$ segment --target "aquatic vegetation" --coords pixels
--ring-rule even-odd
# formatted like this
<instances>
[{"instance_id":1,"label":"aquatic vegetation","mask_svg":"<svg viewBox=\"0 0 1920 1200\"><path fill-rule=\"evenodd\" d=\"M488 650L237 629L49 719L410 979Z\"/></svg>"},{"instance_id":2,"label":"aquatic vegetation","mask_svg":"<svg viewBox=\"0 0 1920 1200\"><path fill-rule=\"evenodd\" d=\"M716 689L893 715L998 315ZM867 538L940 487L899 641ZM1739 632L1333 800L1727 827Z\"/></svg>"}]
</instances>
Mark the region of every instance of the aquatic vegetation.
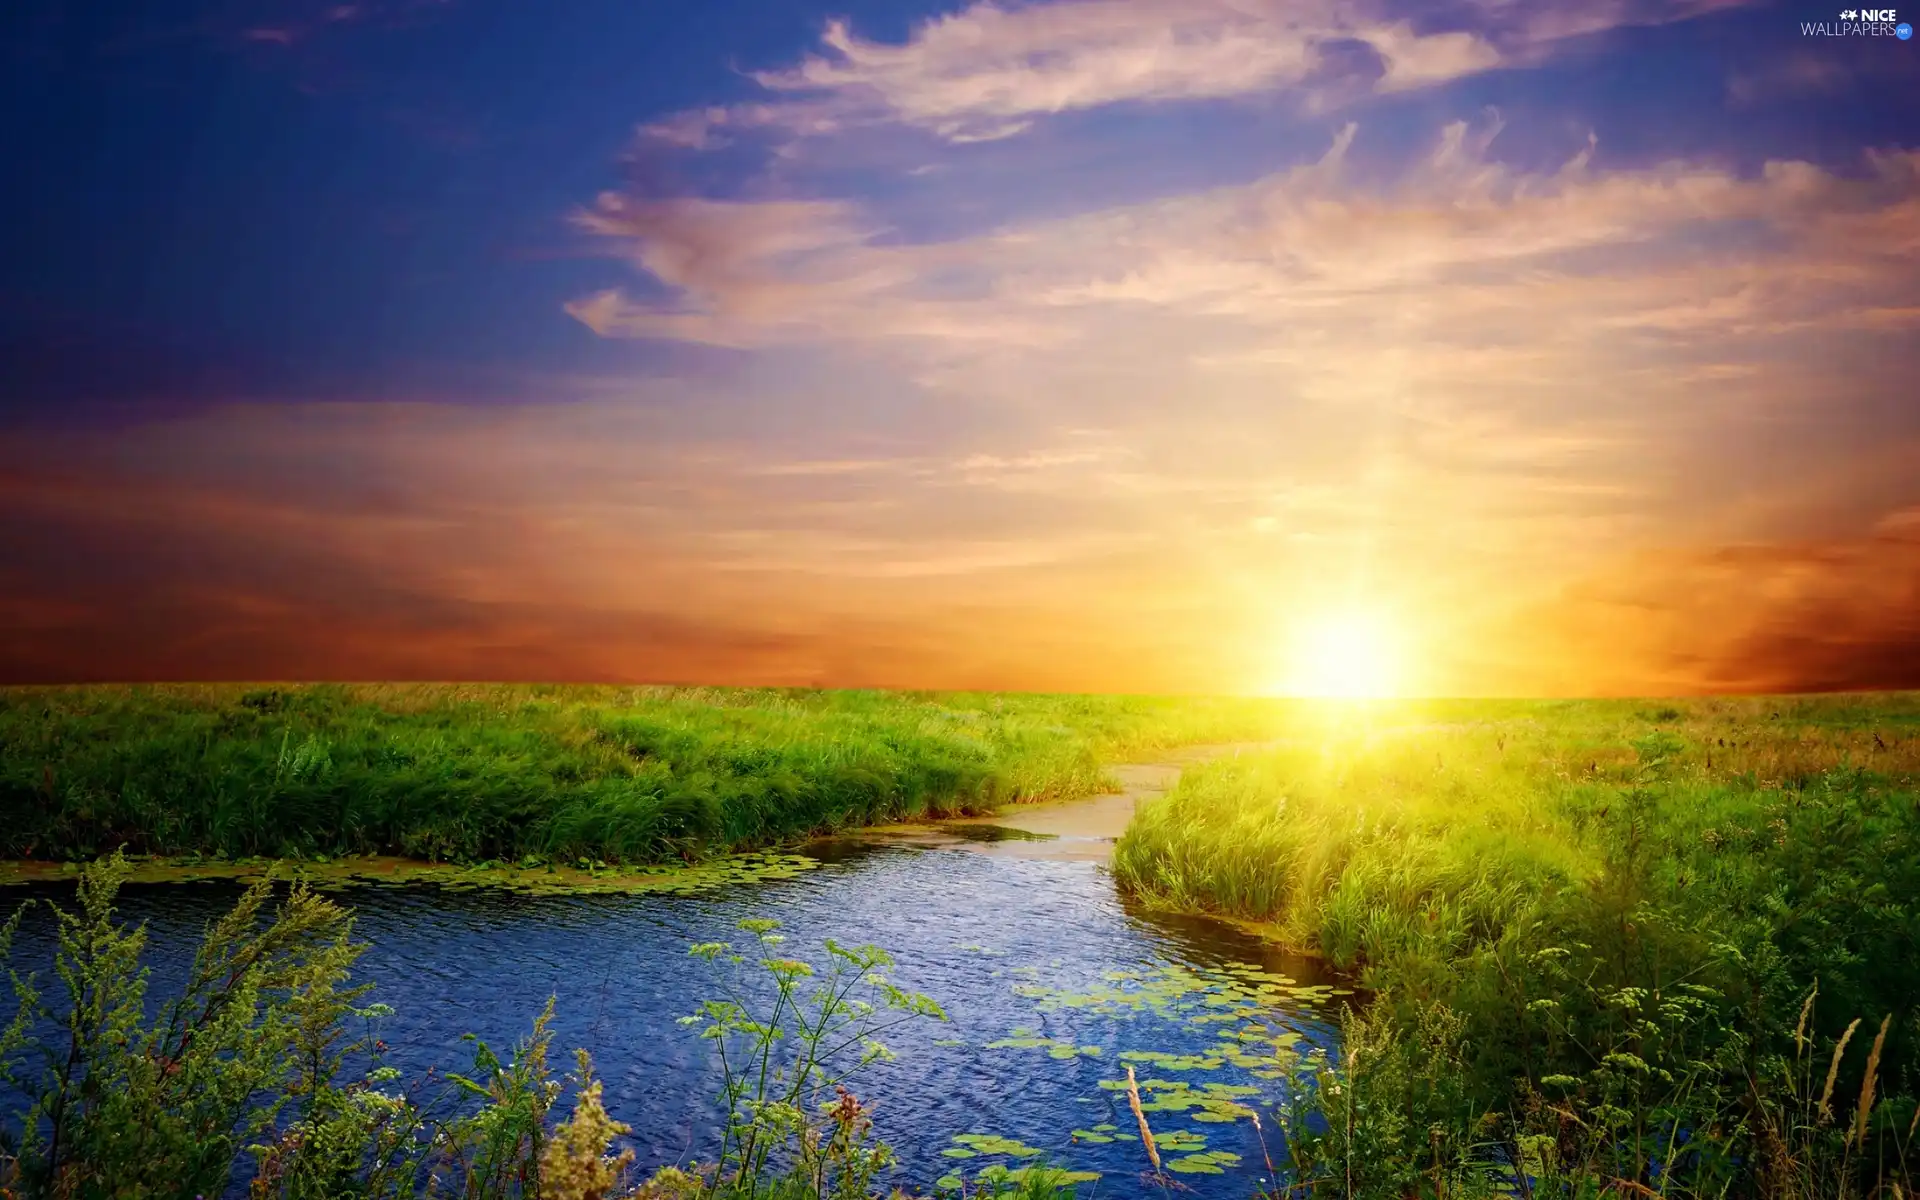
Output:
<instances>
[{"instance_id":1,"label":"aquatic vegetation","mask_svg":"<svg viewBox=\"0 0 1920 1200\"><path fill-rule=\"evenodd\" d=\"M1073 1170L1054 1166L1045 1161L1043 1151L1013 1138L981 1133L964 1133L953 1136L955 1145L941 1151L942 1158L971 1159L979 1157L1004 1157L1016 1160L1037 1160L1015 1168L1002 1163L988 1164L975 1172L971 1190L964 1175L958 1171L948 1172L936 1181L936 1195L954 1194L979 1196L1030 1195L1052 1196L1064 1189L1070 1197L1072 1184L1101 1179L1099 1172Z\"/></svg>"},{"instance_id":2,"label":"aquatic vegetation","mask_svg":"<svg viewBox=\"0 0 1920 1200\"><path fill-rule=\"evenodd\" d=\"M1002 1184L1048 1187L1054 1188L1069 1187L1075 1183L1096 1181L1102 1178L1098 1172L1082 1171L1051 1167L1044 1164L1033 1166L1011 1168L996 1164L985 1168L975 1177L976 1185L984 1185L990 1188Z\"/></svg>"},{"instance_id":3,"label":"aquatic vegetation","mask_svg":"<svg viewBox=\"0 0 1920 1200\"><path fill-rule=\"evenodd\" d=\"M1098 1172L1068 1170L1041 1163L1032 1166L1008 1167L1002 1164L992 1164L978 1171L970 1188L964 1176L956 1172L942 1176L936 1183L935 1197L964 1197L979 1200L1073 1200L1075 1183L1096 1181L1101 1178Z\"/></svg>"},{"instance_id":4,"label":"aquatic vegetation","mask_svg":"<svg viewBox=\"0 0 1920 1200\"><path fill-rule=\"evenodd\" d=\"M82 861L120 846L137 853L326 860L369 856L581 870L687 860L777 846L814 834L933 815L987 812L1006 803L1093 794L1107 785L1102 765L1182 743L1268 737L1285 709L1277 702L1068 696L481 685L0 688L0 857Z\"/></svg>"},{"instance_id":5,"label":"aquatic vegetation","mask_svg":"<svg viewBox=\"0 0 1920 1200\"><path fill-rule=\"evenodd\" d=\"M819 860L797 853L752 852L722 856L691 863L673 863L643 868L501 864L487 861L473 864L428 863L409 859L348 857L323 861L289 861L254 858L226 861L195 857L126 856L126 883L207 883L224 881L249 884L271 876L298 879L316 891L335 892L364 887L432 887L455 892L495 889L531 895L632 894L694 895L744 884L795 878L820 866ZM0 886L77 877L83 868L80 863L0 861Z\"/></svg>"},{"instance_id":6,"label":"aquatic vegetation","mask_svg":"<svg viewBox=\"0 0 1920 1200\"><path fill-rule=\"evenodd\" d=\"M1100 1123L1089 1129L1077 1129L1072 1131L1072 1139L1076 1142L1083 1142L1089 1144L1107 1144L1119 1140L1119 1132L1117 1127L1111 1123Z\"/></svg>"},{"instance_id":7,"label":"aquatic vegetation","mask_svg":"<svg viewBox=\"0 0 1920 1200\"><path fill-rule=\"evenodd\" d=\"M701 1037L713 1043L722 1071L722 1097L727 1117L718 1154L702 1195L755 1196L763 1179L805 1180L812 1196L867 1197L877 1175L893 1161L889 1148L870 1139L872 1121L847 1085L860 1069L892 1056L880 1036L915 1019L947 1020L945 1014L931 998L901 988L888 977L893 959L877 946L848 947L828 939L822 965L782 956L778 921L752 918L739 924L755 940L745 953L724 942L692 946L693 956L732 968L722 983L722 997L706 1001L681 1023L697 1026ZM756 994L743 977L750 972L772 982L772 995Z\"/></svg>"},{"instance_id":8,"label":"aquatic vegetation","mask_svg":"<svg viewBox=\"0 0 1920 1200\"><path fill-rule=\"evenodd\" d=\"M1150 904L1224 914L1362 973L1373 1000L1344 1019L1343 1052L1333 1060L1262 1045L1252 1018L1207 1056L1229 1061L1240 1033L1253 1034L1252 1051L1315 1083L1289 1092L1284 1119L1290 1181L1351 1195L1621 1194L1780 1197L1912 1194L1916 1174L1916 1073L1920 1072L1920 702L1899 697L1680 701L1651 709L1629 703L1469 703L1380 706L1292 745L1194 769L1169 796L1144 808L1115 851L1115 878ZM1815 1097L1859 1096L1847 1112Z\"/></svg>"},{"instance_id":9,"label":"aquatic vegetation","mask_svg":"<svg viewBox=\"0 0 1920 1200\"><path fill-rule=\"evenodd\" d=\"M990 1134L974 1133L954 1134L955 1147L942 1151L943 1156L953 1158L966 1158L980 1156L1006 1155L1016 1157L1035 1157L1043 1153L1040 1149L1023 1144L1019 1140Z\"/></svg>"},{"instance_id":10,"label":"aquatic vegetation","mask_svg":"<svg viewBox=\"0 0 1920 1200\"><path fill-rule=\"evenodd\" d=\"M1174 964L1106 972L1094 985L1057 986L1037 981L1042 968L1033 964L1007 973L1021 980L1010 987L1038 1011L1072 1020L1075 1035L1050 1034L1031 1026L1019 1026L987 1048L1041 1049L1066 1060L1087 1057L1075 1052L1090 1022L1129 1026L1131 1038L1223 1038L1204 1052L1128 1047L1114 1056L1122 1075L1093 1080L1100 1106L1112 1108L1108 1094L1121 1093L1133 1118L1133 1131L1108 1120L1069 1130L1069 1145L1104 1146L1122 1142L1139 1144L1146 1170L1144 1184L1176 1191L1178 1175L1225 1175L1243 1161L1237 1150L1210 1147L1208 1130L1244 1123L1257 1128L1261 1108L1289 1102L1314 1079L1314 1068L1323 1058L1294 1024L1331 1000L1331 987L1305 987L1255 964L1231 962L1208 968ZM1244 1072L1231 1078L1138 1077L1136 1067L1179 1076ZM956 1138L959 1148L945 1152L955 1158L970 1156L972 1143Z\"/></svg>"},{"instance_id":11,"label":"aquatic vegetation","mask_svg":"<svg viewBox=\"0 0 1920 1200\"><path fill-rule=\"evenodd\" d=\"M1035 1034L1031 1030L1015 1029L1011 1036L987 1043L985 1049L1027 1049L1042 1048L1047 1050L1050 1057L1064 1060L1079 1057L1098 1057L1104 1052L1098 1045L1079 1045L1072 1039L1055 1038Z\"/></svg>"},{"instance_id":12,"label":"aquatic vegetation","mask_svg":"<svg viewBox=\"0 0 1920 1200\"><path fill-rule=\"evenodd\" d=\"M1166 1169L1179 1173L1198 1174L1224 1174L1226 1166L1237 1165L1241 1160L1239 1155L1223 1151L1214 1151L1180 1156L1167 1160Z\"/></svg>"},{"instance_id":13,"label":"aquatic vegetation","mask_svg":"<svg viewBox=\"0 0 1920 1200\"><path fill-rule=\"evenodd\" d=\"M1120 1051L1118 1060L1170 1072L1214 1072L1230 1066L1247 1070L1255 1078L1280 1081L1293 1075L1294 1050L1304 1035L1290 1023L1332 1000L1335 989L1322 985L1306 986L1248 963L1229 963L1210 969L1167 964L1151 970L1109 971L1098 986L1082 989L1057 988L1035 983L1015 984L1014 993L1033 1000L1039 1013L1072 1013L1080 1017L1131 1020L1147 1015L1185 1030L1222 1038L1199 1053L1136 1048ZM1148 1111L1199 1111L1195 1119L1208 1121L1232 1119L1251 1111L1227 1102L1227 1096L1256 1094L1256 1087L1210 1083L1181 1099L1157 1097ZM1047 1048L1058 1059L1086 1055L1097 1047L1072 1048L1075 1039L1043 1037L1030 1029L1015 1029L1010 1037L992 1045ZM1187 1089L1188 1084L1155 1079L1142 1086ZM1126 1086L1117 1080L1103 1080L1098 1086L1115 1091Z\"/></svg>"},{"instance_id":14,"label":"aquatic vegetation","mask_svg":"<svg viewBox=\"0 0 1920 1200\"><path fill-rule=\"evenodd\" d=\"M1153 1093L1152 1098L1142 1104L1143 1111L1187 1113L1191 1119L1203 1123L1225 1123L1252 1116L1255 1111L1235 1098L1257 1095L1260 1089L1252 1086L1209 1083L1196 1090L1186 1082L1151 1079L1141 1085Z\"/></svg>"}]
</instances>

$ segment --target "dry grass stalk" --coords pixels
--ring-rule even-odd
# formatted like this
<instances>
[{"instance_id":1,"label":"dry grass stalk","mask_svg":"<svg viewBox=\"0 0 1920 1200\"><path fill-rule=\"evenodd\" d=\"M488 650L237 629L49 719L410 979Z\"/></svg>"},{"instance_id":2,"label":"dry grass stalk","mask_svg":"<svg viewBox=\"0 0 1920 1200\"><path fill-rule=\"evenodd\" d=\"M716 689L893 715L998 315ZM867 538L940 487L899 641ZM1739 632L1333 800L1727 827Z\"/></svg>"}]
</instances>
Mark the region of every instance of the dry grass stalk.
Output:
<instances>
[{"instance_id":1,"label":"dry grass stalk","mask_svg":"<svg viewBox=\"0 0 1920 1200\"><path fill-rule=\"evenodd\" d=\"M1892 1016L1890 1012L1883 1020L1872 1045L1867 1063L1856 1111L1855 1123L1849 1141L1863 1146L1867 1122L1872 1110L1878 1067Z\"/></svg>"},{"instance_id":2,"label":"dry grass stalk","mask_svg":"<svg viewBox=\"0 0 1920 1200\"><path fill-rule=\"evenodd\" d=\"M1818 1107L1820 1120L1822 1124L1831 1118L1830 1101L1837 1077L1838 1069L1846 1048L1860 1022L1857 1017L1847 1028L1836 1046L1825 1081Z\"/></svg>"},{"instance_id":3,"label":"dry grass stalk","mask_svg":"<svg viewBox=\"0 0 1920 1200\"><path fill-rule=\"evenodd\" d=\"M1802 1005L1795 1031L1796 1055L1804 1053L1806 1043L1805 1032L1818 992L1817 982Z\"/></svg>"},{"instance_id":4,"label":"dry grass stalk","mask_svg":"<svg viewBox=\"0 0 1920 1200\"><path fill-rule=\"evenodd\" d=\"M1263 1156L1268 1170L1268 1180L1278 1184L1279 1175L1271 1158L1270 1153L1264 1139L1264 1133L1258 1112L1250 1112L1251 1120L1261 1147ZM1916 1112L1916 1119L1920 1119L1920 1112Z\"/></svg>"},{"instance_id":5,"label":"dry grass stalk","mask_svg":"<svg viewBox=\"0 0 1920 1200\"><path fill-rule=\"evenodd\" d=\"M1127 1073L1127 1092L1129 1105L1136 1119L1140 1133L1141 1139L1154 1170L1158 1173L1162 1168L1161 1161L1155 1140L1144 1112L1138 1090L1134 1069L1130 1064L1126 1069Z\"/></svg>"}]
</instances>

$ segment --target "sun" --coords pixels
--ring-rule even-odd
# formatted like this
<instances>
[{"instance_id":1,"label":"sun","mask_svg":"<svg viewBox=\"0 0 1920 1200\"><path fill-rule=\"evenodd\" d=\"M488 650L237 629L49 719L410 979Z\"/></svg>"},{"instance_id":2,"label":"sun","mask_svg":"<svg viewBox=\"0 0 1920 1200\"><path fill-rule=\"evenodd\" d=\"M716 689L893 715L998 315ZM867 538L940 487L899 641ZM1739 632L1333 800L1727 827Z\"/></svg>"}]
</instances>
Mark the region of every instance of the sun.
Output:
<instances>
[{"instance_id":1,"label":"sun","mask_svg":"<svg viewBox=\"0 0 1920 1200\"><path fill-rule=\"evenodd\" d=\"M1396 694L1400 685L1397 638L1391 623L1377 613L1356 610L1325 614L1300 622L1294 628L1285 678L1279 692L1297 696L1355 699L1387 698Z\"/></svg>"}]
</instances>

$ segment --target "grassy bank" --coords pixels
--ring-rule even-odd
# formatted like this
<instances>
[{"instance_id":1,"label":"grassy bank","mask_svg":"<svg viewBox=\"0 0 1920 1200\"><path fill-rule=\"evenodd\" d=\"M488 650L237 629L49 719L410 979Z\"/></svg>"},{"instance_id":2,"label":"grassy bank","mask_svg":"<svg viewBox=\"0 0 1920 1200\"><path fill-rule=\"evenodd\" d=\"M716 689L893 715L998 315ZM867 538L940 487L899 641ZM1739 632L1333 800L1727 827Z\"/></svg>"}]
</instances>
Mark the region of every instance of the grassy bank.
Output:
<instances>
[{"instance_id":1,"label":"grassy bank","mask_svg":"<svg viewBox=\"0 0 1920 1200\"><path fill-rule=\"evenodd\" d=\"M1536 1188L1557 1194L1816 1196L1912 1194L1920 1016L1920 698L1892 696L1639 703L1431 704L1326 713L1281 750L1198 768L1133 823L1114 858L1121 885L1162 906L1211 911L1262 923L1283 939L1363 971L1380 994L1314 1101L1321 1117L1298 1130L1301 1161L1346 1192L1398 1196L1495 1188L1503 1164L1522 1163Z\"/></svg>"},{"instance_id":2,"label":"grassy bank","mask_svg":"<svg viewBox=\"0 0 1920 1200\"><path fill-rule=\"evenodd\" d=\"M122 845L134 853L288 857L394 854L423 859L648 863L772 845L810 833L932 814L983 811L1003 803L1087 794L1101 788L1103 764L1181 744L1268 736L1282 708L1270 702L1109 697L532 686L27 687L0 691L0 857L82 860Z\"/></svg>"}]
</instances>

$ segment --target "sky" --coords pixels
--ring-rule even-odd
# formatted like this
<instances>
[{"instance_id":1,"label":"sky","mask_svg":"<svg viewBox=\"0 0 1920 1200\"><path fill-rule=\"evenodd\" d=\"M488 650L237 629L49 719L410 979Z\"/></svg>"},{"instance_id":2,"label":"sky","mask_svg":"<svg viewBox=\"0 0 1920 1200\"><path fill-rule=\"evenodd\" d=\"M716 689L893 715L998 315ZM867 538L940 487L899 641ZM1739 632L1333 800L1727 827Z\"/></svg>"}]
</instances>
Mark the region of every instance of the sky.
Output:
<instances>
[{"instance_id":1,"label":"sky","mask_svg":"<svg viewBox=\"0 0 1920 1200\"><path fill-rule=\"evenodd\" d=\"M476 679L1207 693L1286 691L1315 643L1386 666L1392 691L1446 695L1654 695L1920 686L1920 42L1817 4L1697 0L1045 0L960 3L608 0L11 0L0 15L0 681Z\"/></svg>"}]
</instances>

